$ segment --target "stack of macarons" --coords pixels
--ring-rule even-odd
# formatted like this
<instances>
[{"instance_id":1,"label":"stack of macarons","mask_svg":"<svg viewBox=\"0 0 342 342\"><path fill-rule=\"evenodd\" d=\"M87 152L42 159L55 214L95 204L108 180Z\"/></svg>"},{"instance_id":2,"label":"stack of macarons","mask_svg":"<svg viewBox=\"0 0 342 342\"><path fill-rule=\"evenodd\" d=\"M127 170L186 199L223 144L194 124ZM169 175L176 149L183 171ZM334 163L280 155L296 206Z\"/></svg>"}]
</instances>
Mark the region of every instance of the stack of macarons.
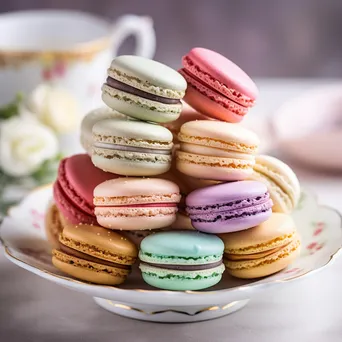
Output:
<instances>
[{"instance_id":1,"label":"stack of macarons","mask_svg":"<svg viewBox=\"0 0 342 342\"><path fill-rule=\"evenodd\" d=\"M273 157L257 155L259 140L255 133L238 125L255 102L258 92L254 83L237 65L215 52L201 48L195 48L183 58L183 68L178 72L158 62L136 56L121 56L114 59L109 68L107 78L102 88L102 98L107 107L97 109L86 115L81 124L81 143L86 153L65 158L60 165L57 179L54 185L54 200L46 215L47 237L53 248L53 264L63 272L81 280L110 285L121 284L127 277L132 265L139 256L142 276L145 282L155 287L171 290L199 290L218 284L225 270L234 277L249 278L265 276L285 268L298 254L300 242L290 215L299 200L300 187L296 176L288 166Z\"/></svg>"}]
</instances>

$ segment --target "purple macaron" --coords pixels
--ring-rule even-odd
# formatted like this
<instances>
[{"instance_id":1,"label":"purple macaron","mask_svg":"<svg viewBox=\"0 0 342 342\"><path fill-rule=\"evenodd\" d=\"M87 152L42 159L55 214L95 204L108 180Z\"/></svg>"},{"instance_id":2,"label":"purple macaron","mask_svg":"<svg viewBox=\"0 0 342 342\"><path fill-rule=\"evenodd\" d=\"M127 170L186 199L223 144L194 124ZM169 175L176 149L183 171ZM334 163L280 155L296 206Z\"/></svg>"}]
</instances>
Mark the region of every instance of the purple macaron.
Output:
<instances>
[{"instance_id":1,"label":"purple macaron","mask_svg":"<svg viewBox=\"0 0 342 342\"><path fill-rule=\"evenodd\" d=\"M262 183L255 181L240 181L238 182L224 183L204 188L198 189L190 193L186 198L186 210L191 220L193 227L200 231L213 234L234 232L250 228L258 225L265 221L271 216L273 203L267 190L267 187Z\"/></svg>"}]
</instances>

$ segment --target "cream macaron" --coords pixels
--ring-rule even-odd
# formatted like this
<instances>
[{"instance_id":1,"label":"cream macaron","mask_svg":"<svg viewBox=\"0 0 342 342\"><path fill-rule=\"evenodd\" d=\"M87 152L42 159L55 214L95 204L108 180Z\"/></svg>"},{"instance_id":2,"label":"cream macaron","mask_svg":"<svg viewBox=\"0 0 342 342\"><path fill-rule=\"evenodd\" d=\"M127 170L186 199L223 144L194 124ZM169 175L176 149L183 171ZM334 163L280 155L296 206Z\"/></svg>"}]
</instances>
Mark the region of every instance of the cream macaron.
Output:
<instances>
[{"instance_id":1,"label":"cream macaron","mask_svg":"<svg viewBox=\"0 0 342 342\"><path fill-rule=\"evenodd\" d=\"M173 145L171 132L164 127L155 124L134 120L116 120L108 119L97 122L93 127L93 138L92 161L95 166L105 171L125 176L152 176L161 174L166 172L171 168L172 151Z\"/></svg>"},{"instance_id":2,"label":"cream macaron","mask_svg":"<svg viewBox=\"0 0 342 342\"><path fill-rule=\"evenodd\" d=\"M179 171L189 176L202 179L229 181L243 180L249 177L252 173L259 142L259 139L255 133L235 124L224 122L204 120L186 122L181 128L178 136L180 143L180 148L176 152L176 166Z\"/></svg>"},{"instance_id":3,"label":"cream macaron","mask_svg":"<svg viewBox=\"0 0 342 342\"><path fill-rule=\"evenodd\" d=\"M292 169L286 164L277 158L265 155L260 155L256 157L256 162L254 166L254 171L250 178L264 183L267 187L274 204L272 209L274 212L291 213L292 211L297 205L299 201L301 192L300 188L300 184L296 175Z\"/></svg>"},{"instance_id":4,"label":"cream macaron","mask_svg":"<svg viewBox=\"0 0 342 342\"><path fill-rule=\"evenodd\" d=\"M224 262L228 273L238 278L249 279L267 276L275 273L285 268L294 261L300 252L300 239L296 230L295 224L291 216L280 213L273 213L270 219L255 227L245 230L233 233L221 234L220 236L225 245L225 249Z\"/></svg>"}]
</instances>

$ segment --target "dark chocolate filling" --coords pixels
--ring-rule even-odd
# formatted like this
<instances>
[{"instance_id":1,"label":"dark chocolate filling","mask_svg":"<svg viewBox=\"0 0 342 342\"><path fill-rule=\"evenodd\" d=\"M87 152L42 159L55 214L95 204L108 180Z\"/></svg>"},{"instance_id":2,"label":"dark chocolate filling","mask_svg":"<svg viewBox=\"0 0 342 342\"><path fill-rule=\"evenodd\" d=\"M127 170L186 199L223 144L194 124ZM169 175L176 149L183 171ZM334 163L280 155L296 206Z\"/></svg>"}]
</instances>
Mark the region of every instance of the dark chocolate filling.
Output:
<instances>
[{"instance_id":1,"label":"dark chocolate filling","mask_svg":"<svg viewBox=\"0 0 342 342\"><path fill-rule=\"evenodd\" d=\"M222 260L212 263L196 265L174 265L153 263L145 262L145 261L140 263L143 264L154 267L165 269L175 270L186 271L196 271L205 270L217 267L221 265L222 264Z\"/></svg>"},{"instance_id":2,"label":"dark chocolate filling","mask_svg":"<svg viewBox=\"0 0 342 342\"><path fill-rule=\"evenodd\" d=\"M66 254L70 255L77 258L104 265L123 269L130 269L130 266L118 264L113 262L108 261L95 257L91 256L79 251L73 249L60 243L60 250Z\"/></svg>"},{"instance_id":3,"label":"dark chocolate filling","mask_svg":"<svg viewBox=\"0 0 342 342\"><path fill-rule=\"evenodd\" d=\"M107 77L106 84L112 88L129 93L133 95L139 96L147 99L150 100L166 104L181 104L180 99L175 99L167 98L149 93L133 87L129 85L114 79L110 77Z\"/></svg>"}]
</instances>

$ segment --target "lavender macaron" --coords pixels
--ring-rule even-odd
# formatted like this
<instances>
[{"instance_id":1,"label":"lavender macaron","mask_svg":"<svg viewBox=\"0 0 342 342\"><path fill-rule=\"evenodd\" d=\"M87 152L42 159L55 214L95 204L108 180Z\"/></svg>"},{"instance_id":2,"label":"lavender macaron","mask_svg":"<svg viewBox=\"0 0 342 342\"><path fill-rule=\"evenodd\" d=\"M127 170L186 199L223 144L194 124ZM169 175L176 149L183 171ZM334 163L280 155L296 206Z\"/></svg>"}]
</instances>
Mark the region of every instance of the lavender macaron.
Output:
<instances>
[{"instance_id":1,"label":"lavender macaron","mask_svg":"<svg viewBox=\"0 0 342 342\"><path fill-rule=\"evenodd\" d=\"M265 221L271 216L273 204L266 187L263 183L255 181L240 181L238 182L224 183L195 190L186 197L186 210L191 220L193 227L200 231L213 234L228 233L247 229L258 225Z\"/></svg>"}]
</instances>

